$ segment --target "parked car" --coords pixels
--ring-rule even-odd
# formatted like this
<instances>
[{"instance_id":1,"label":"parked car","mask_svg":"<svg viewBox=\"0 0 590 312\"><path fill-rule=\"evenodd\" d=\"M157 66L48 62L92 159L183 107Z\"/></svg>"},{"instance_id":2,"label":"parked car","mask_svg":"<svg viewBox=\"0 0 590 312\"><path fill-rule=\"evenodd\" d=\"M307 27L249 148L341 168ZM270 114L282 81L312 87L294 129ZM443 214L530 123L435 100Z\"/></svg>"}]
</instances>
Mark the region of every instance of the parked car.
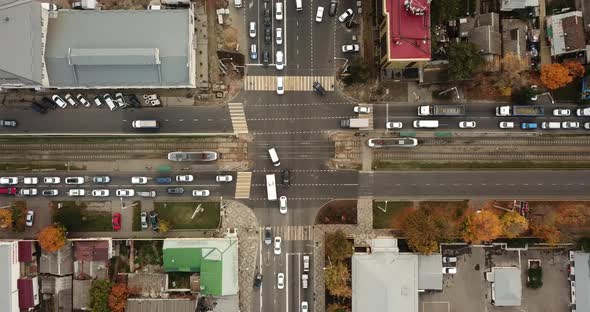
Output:
<instances>
[{"instance_id":1,"label":"parked car","mask_svg":"<svg viewBox=\"0 0 590 312\"><path fill-rule=\"evenodd\" d=\"M451 256L445 256L447 257L442 257L442 262L445 263L456 263L458 261L457 257Z\"/></svg>"},{"instance_id":2,"label":"parked car","mask_svg":"<svg viewBox=\"0 0 590 312\"><path fill-rule=\"evenodd\" d=\"M249 34L250 38L255 38L256 36L256 22L250 22L249 25Z\"/></svg>"},{"instance_id":3,"label":"parked car","mask_svg":"<svg viewBox=\"0 0 590 312\"><path fill-rule=\"evenodd\" d=\"M96 95L93 99L94 102L97 107L99 107L103 105L104 99L101 99L100 95Z\"/></svg>"},{"instance_id":4,"label":"parked car","mask_svg":"<svg viewBox=\"0 0 590 312\"><path fill-rule=\"evenodd\" d=\"M67 104L63 98L62 98L58 95L53 95L51 99L52 99L53 102L61 108L66 108L67 106Z\"/></svg>"},{"instance_id":5,"label":"parked car","mask_svg":"<svg viewBox=\"0 0 590 312\"><path fill-rule=\"evenodd\" d=\"M216 178L216 182L231 182L233 179L234 178L230 175L217 175Z\"/></svg>"},{"instance_id":6,"label":"parked car","mask_svg":"<svg viewBox=\"0 0 590 312\"><path fill-rule=\"evenodd\" d=\"M387 122L386 125L386 129L401 129L403 127L403 123L401 122Z\"/></svg>"},{"instance_id":7,"label":"parked car","mask_svg":"<svg viewBox=\"0 0 590 312\"><path fill-rule=\"evenodd\" d=\"M0 195L16 195L17 193L17 188L13 187L0 187Z\"/></svg>"},{"instance_id":8,"label":"parked car","mask_svg":"<svg viewBox=\"0 0 590 312\"><path fill-rule=\"evenodd\" d=\"M113 230L118 231L121 229L121 214L119 213L113 213L112 220L112 222Z\"/></svg>"},{"instance_id":9,"label":"parked car","mask_svg":"<svg viewBox=\"0 0 590 312\"><path fill-rule=\"evenodd\" d=\"M562 128L565 129L575 129L579 128L579 122L569 121L564 121L566 122L562 122Z\"/></svg>"},{"instance_id":10,"label":"parked car","mask_svg":"<svg viewBox=\"0 0 590 312\"><path fill-rule=\"evenodd\" d=\"M318 6L317 9L315 20L315 21L319 23L322 22L324 10L324 7L322 6Z\"/></svg>"},{"instance_id":11,"label":"parked car","mask_svg":"<svg viewBox=\"0 0 590 312\"><path fill-rule=\"evenodd\" d=\"M47 190L43 190L41 193L42 196L52 197L57 196L59 195L59 191L56 189L45 189Z\"/></svg>"},{"instance_id":12,"label":"parked car","mask_svg":"<svg viewBox=\"0 0 590 312\"><path fill-rule=\"evenodd\" d=\"M91 104L82 94L78 94L76 97L77 100L83 105L88 108L89 106L90 108Z\"/></svg>"},{"instance_id":13,"label":"parked car","mask_svg":"<svg viewBox=\"0 0 590 312\"><path fill-rule=\"evenodd\" d=\"M338 18L339 22L343 23L344 22L351 18L353 14L353 10L350 8L349 8L345 10L345 12L341 14Z\"/></svg>"},{"instance_id":14,"label":"parked car","mask_svg":"<svg viewBox=\"0 0 590 312\"><path fill-rule=\"evenodd\" d=\"M331 16L335 16L337 11L337 7L338 1L336 0L330 0L329 15Z\"/></svg>"},{"instance_id":15,"label":"parked car","mask_svg":"<svg viewBox=\"0 0 590 312\"><path fill-rule=\"evenodd\" d=\"M442 273L445 274L456 274L457 272L457 268L455 267L443 267L442 269Z\"/></svg>"},{"instance_id":16,"label":"parked car","mask_svg":"<svg viewBox=\"0 0 590 312\"><path fill-rule=\"evenodd\" d=\"M119 107L123 109L128 107L126 106L128 106L122 93L116 93L115 96L115 98L117 102Z\"/></svg>"},{"instance_id":17,"label":"parked car","mask_svg":"<svg viewBox=\"0 0 590 312\"><path fill-rule=\"evenodd\" d=\"M44 180L44 184L59 184L61 181L60 177L44 177L43 182Z\"/></svg>"},{"instance_id":18,"label":"parked car","mask_svg":"<svg viewBox=\"0 0 590 312\"><path fill-rule=\"evenodd\" d=\"M23 182L28 185L33 185L38 184L38 180L39 181L37 177L24 177Z\"/></svg>"},{"instance_id":19,"label":"parked car","mask_svg":"<svg viewBox=\"0 0 590 312\"><path fill-rule=\"evenodd\" d=\"M276 255L280 255L281 253L281 244L282 240L281 237L277 236L274 240L274 254Z\"/></svg>"},{"instance_id":20,"label":"parked car","mask_svg":"<svg viewBox=\"0 0 590 312\"><path fill-rule=\"evenodd\" d=\"M85 196L85 190L83 189L69 189L67 193L69 195L67 196L76 197L80 197Z\"/></svg>"},{"instance_id":21,"label":"parked car","mask_svg":"<svg viewBox=\"0 0 590 312\"><path fill-rule=\"evenodd\" d=\"M267 226L264 229L264 242L266 245L270 245L272 242L272 231L271 227Z\"/></svg>"},{"instance_id":22,"label":"parked car","mask_svg":"<svg viewBox=\"0 0 590 312\"><path fill-rule=\"evenodd\" d=\"M205 197L210 195L210 191L208 190L193 190L192 195L192 196L197 197Z\"/></svg>"},{"instance_id":23,"label":"parked car","mask_svg":"<svg viewBox=\"0 0 590 312\"><path fill-rule=\"evenodd\" d=\"M134 196L135 192L133 189L117 189L115 193L117 197L130 197Z\"/></svg>"},{"instance_id":24,"label":"parked car","mask_svg":"<svg viewBox=\"0 0 590 312\"><path fill-rule=\"evenodd\" d=\"M135 176L131 178L131 183L134 184L147 184L148 179L147 177L143 177Z\"/></svg>"},{"instance_id":25,"label":"parked car","mask_svg":"<svg viewBox=\"0 0 590 312\"><path fill-rule=\"evenodd\" d=\"M32 210L28 210L26 214L26 220L25 224L30 227L33 226L34 220L34 211Z\"/></svg>"},{"instance_id":26,"label":"parked car","mask_svg":"<svg viewBox=\"0 0 590 312\"><path fill-rule=\"evenodd\" d=\"M93 182L97 184L106 184L110 183L111 180L109 176L97 176L93 177Z\"/></svg>"},{"instance_id":27,"label":"parked car","mask_svg":"<svg viewBox=\"0 0 590 312\"><path fill-rule=\"evenodd\" d=\"M255 44L251 44L250 49L250 58L253 60L257 60L257 45Z\"/></svg>"},{"instance_id":28,"label":"parked car","mask_svg":"<svg viewBox=\"0 0 590 312\"><path fill-rule=\"evenodd\" d=\"M93 197L108 197L110 193L108 189L95 189L97 190L92 190L92 193L91 193Z\"/></svg>"},{"instance_id":29,"label":"parked car","mask_svg":"<svg viewBox=\"0 0 590 312\"><path fill-rule=\"evenodd\" d=\"M47 108L44 107L39 104L39 103L34 102L31 104L31 108L32 110L41 114L45 114L47 112Z\"/></svg>"},{"instance_id":30,"label":"parked car","mask_svg":"<svg viewBox=\"0 0 590 312\"><path fill-rule=\"evenodd\" d=\"M356 52L360 51L360 46L357 44L347 44L342 46L342 52L345 53L352 52Z\"/></svg>"},{"instance_id":31,"label":"parked car","mask_svg":"<svg viewBox=\"0 0 590 312\"><path fill-rule=\"evenodd\" d=\"M20 194L24 196L36 196L38 194L38 190L34 188L21 188L20 190Z\"/></svg>"},{"instance_id":32,"label":"parked car","mask_svg":"<svg viewBox=\"0 0 590 312\"><path fill-rule=\"evenodd\" d=\"M72 107L76 107L78 104L71 94L67 93L69 94L66 94L64 98Z\"/></svg>"},{"instance_id":33,"label":"parked car","mask_svg":"<svg viewBox=\"0 0 590 312\"><path fill-rule=\"evenodd\" d=\"M283 56L284 58L283 52L279 50L279 51L276 52L275 63L276 69L279 70L283 70L284 68L284 63Z\"/></svg>"},{"instance_id":34,"label":"parked car","mask_svg":"<svg viewBox=\"0 0 590 312\"><path fill-rule=\"evenodd\" d=\"M17 127L17 121L15 120L0 120L0 127L7 127L12 128Z\"/></svg>"},{"instance_id":35,"label":"parked car","mask_svg":"<svg viewBox=\"0 0 590 312\"><path fill-rule=\"evenodd\" d=\"M180 187L169 187L171 188L167 188L167 193L170 194L183 194L184 192L184 188Z\"/></svg>"},{"instance_id":36,"label":"parked car","mask_svg":"<svg viewBox=\"0 0 590 312\"><path fill-rule=\"evenodd\" d=\"M570 116L571 114L571 110L569 109L560 109L558 108L553 110L553 116Z\"/></svg>"},{"instance_id":37,"label":"parked car","mask_svg":"<svg viewBox=\"0 0 590 312\"><path fill-rule=\"evenodd\" d=\"M116 102L114 100L109 93L108 95L108 93L103 96L105 102L111 111L117 109L118 105L114 103Z\"/></svg>"},{"instance_id":38,"label":"parked car","mask_svg":"<svg viewBox=\"0 0 590 312\"><path fill-rule=\"evenodd\" d=\"M156 197L156 191L138 191L137 194L138 196L148 198L152 198Z\"/></svg>"},{"instance_id":39,"label":"parked car","mask_svg":"<svg viewBox=\"0 0 590 312\"><path fill-rule=\"evenodd\" d=\"M585 122L584 125L585 130L586 129L590 129L590 122Z\"/></svg>"},{"instance_id":40,"label":"parked car","mask_svg":"<svg viewBox=\"0 0 590 312\"><path fill-rule=\"evenodd\" d=\"M301 304L301 312L308 312L309 307L308 306L308 302L306 301L302 301Z\"/></svg>"},{"instance_id":41,"label":"parked car","mask_svg":"<svg viewBox=\"0 0 590 312\"><path fill-rule=\"evenodd\" d=\"M275 41L277 45L282 45L283 41L282 36L282 28L278 27L280 28L276 28L275 33Z\"/></svg>"},{"instance_id":42,"label":"parked car","mask_svg":"<svg viewBox=\"0 0 590 312\"><path fill-rule=\"evenodd\" d=\"M476 122L474 121L460 121L459 124L459 128L465 129L466 128L475 128L476 126Z\"/></svg>"},{"instance_id":43,"label":"parked car","mask_svg":"<svg viewBox=\"0 0 590 312\"><path fill-rule=\"evenodd\" d=\"M148 228L147 217L147 212L142 212L140 216L140 220L141 226L142 229L146 229Z\"/></svg>"},{"instance_id":44,"label":"parked car","mask_svg":"<svg viewBox=\"0 0 590 312\"><path fill-rule=\"evenodd\" d=\"M0 184L3 185L14 185L18 184L18 177L0 177Z\"/></svg>"},{"instance_id":45,"label":"parked car","mask_svg":"<svg viewBox=\"0 0 590 312\"><path fill-rule=\"evenodd\" d=\"M85 180L84 177L66 177L65 179L65 183L68 184L74 184L78 185L80 184L84 184Z\"/></svg>"},{"instance_id":46,"label":"parked car","mask_svg":"<svg viewBox=\"0 0 590 312\"><path fill-rule=\"evenodd\" d=\"M150 211L149 216L150 214L150 222L153 230L158 231L159 229L159 222L158 215L156 211Z\"/></svg>"}]
</instances>

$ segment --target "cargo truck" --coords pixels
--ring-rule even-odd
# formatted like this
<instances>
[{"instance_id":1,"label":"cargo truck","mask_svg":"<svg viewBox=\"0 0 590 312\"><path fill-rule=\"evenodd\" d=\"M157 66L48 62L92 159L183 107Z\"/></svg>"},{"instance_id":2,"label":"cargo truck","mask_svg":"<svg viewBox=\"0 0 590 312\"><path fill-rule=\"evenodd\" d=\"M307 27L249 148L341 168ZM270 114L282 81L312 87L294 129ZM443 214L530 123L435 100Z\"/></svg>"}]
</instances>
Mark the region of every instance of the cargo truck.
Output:
<instances>
[{"instance_id":1,"label":"cargo truck","mask_svg":"<svg viewBox=\"0 0 590 312\"><path fill-rule=\"evenodd\" d=\"M465 105L426 105L424 106L418 106L418 115L421 116L461 116L465 115Z\"/></svg>"},{"instance_id":2,"label":"cargo truck","mask_svg":"<svg viewBox=\"0 0 590 312\"><path fill-rule=\"evenodd\" d=\"M350 119L346 119L340 120L340 127L343 128L364 128L369 127L369 119L363 118L352 118Z\"/></svg>"},{"instance_id":3,"label":"cargo truck","mask_svg":"<svg viewBox=\"0 0 590 312\"><path fill-rule=\"evenodd\" d=\"M496 107L496 116L505 116L503 117L512 116L544 116L544 107L541 105L531 105L521 106L515 105L517 106L502 106Z\"/></svg>"}]
</instances>

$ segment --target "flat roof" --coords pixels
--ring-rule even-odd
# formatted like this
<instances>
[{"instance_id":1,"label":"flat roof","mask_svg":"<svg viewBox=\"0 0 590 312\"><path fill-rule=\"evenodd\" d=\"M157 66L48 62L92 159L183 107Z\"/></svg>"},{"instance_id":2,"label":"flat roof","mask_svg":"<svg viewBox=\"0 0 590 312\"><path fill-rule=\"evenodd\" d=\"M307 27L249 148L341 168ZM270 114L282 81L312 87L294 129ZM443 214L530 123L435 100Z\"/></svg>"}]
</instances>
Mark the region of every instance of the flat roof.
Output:
<instances>
[{"instance_id":1,"label":"flat roof","mask_svg":"<svg viewBox=\"0 0 590 312\"><path fill-rule=\"evenodd\" d=\"M18 245L16 241L9 242L0 242L0 279L3 283L0 283L0 301L4 307L8 307L8 309L4 311L17 312L19 311L19 298L17 285L17 281L20 271L20 266L18 263Z\"/></svg>"},{"instance_id":2,"label":"flat roof","mask_svg":"<svg viewBox=\"0 0 590 312\"><path fill-rule=\"evenodd\" d=\"M587 295L590 294L590 253L580 252L578 251L574 253L575 282L575 290L576 294L580 294L575 297L576 301L576 312L590 312L590 296Z\"/></svg>"},{"instance_id":3,"label":"flat roof","mask_svg":"<svg viewBox=\"0 0 590 312\"><path fill-rule=\"evenodd\" d=\"M516 267L493 267L494 273L493 292L495 292L494 305L499 306L521 306L522 290L521 269Z\"/></svg>"},{"instance_id":4,"label":"flat roof","mask_svg":"<svg viewBox=\"0 0 590 312\"><path fill-rule=\"evenodd\" d=\"M418 255L418 288L421 290L442 290L443 281L442 266L442 254L434 254L432 255Z\"/></svg>"},{"instance_id":5,"label":"flat roof","mask_svg":"<svg viewBox=\"0 0 590 312\"><path fill-rule=\"evenodd\" d=\"M405 0L382 0L385 2L384 9L388 25L389 59L396 60L429 60L431 56L430 8L430 6L427 0L409 0L409 6L405 6ZM412 9L417 10L423 10L417 14L412 13Z\"/></svg>"},{"instance_id":6,"label":"flat roof","mask_svg":"<svg viewBox=\"0 0 590 312\"><path fill-rule=\"evenodd\" d=\"M191 64L193 57L192 46L194 30L192 13L189 9L162 10L59 10L56 18L49 20L46 49L46 62L50 86L59 88L76 87L94 87L98 88L123 87L190 87L194 80Z\"/></svg>"}]
</instances>

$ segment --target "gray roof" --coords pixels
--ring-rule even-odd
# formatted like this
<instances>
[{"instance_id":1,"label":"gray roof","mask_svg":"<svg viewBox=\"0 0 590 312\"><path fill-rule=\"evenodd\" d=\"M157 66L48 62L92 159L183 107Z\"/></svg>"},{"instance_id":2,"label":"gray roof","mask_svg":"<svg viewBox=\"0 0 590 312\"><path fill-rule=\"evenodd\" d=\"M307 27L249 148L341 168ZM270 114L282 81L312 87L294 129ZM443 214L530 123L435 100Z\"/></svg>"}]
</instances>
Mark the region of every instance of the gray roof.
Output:
<instances>
[{"instance_id":1,"label":"gray roof","mask_svg":"<svg viewBox=\"0 0 590 312\"><path fill-rule=\"evenodd\" d=\"M590 254L581 252L574 252L575 283L575 290L576 294L580 294L575 297L576 301L576 312L590 312L590 296L587 295L590 294Z\"/></svg>"},{"instance_id":2,"label":"gray roof","mask_svg":"<svg viewBox=\"0 0 590 312\"><path fill-rule=\"evenodd\" d=\"M502 24L503 32L502 30L503 52L504 56L509 53L513 53L517 56L522 58L525 57L526 51L526 38L527 22L523 21L519 19L503 19Z\"/></svg>"},{"instance_id":3,"label":"gray roof","mask_svg":"<svg viewBox=\"0 0 590 312\"><path fill-rule=\"evenodd\" d=\"M0 3L0 41L3 42L0 52L0 86L5 85L16 85L39 86L43 83L43 59L42 55L43 47L42 43L44 34L42 20L47 18L47 12L41 8L40 2L33 2L29 0L2 0Z\"/></svg>"},{"instance_id":4,"label":"gray roof","mask_svg":"<svg viewBox=\"0 0 590 312\"><path fill-rule=\"evenodd\" d=\"M492 284L492 296L495 306L521 306L522 290L521 269L516 267L493 267L494 275L494 281Z\"/></svg>"},{"instance_id":5,"label":"gray roof","mask_svg":"<svg viewBox=\"0 0 590 312\"><path fill-rule=\"evenodd\" d=\"M140 298L142 299L128 298L125 312L167 312L171 311L178 312L194 312L196 309L196 300L192 299L150 299Z\"/></svg>"},{"instance_id":6,"label":"gray roof","mask_svg":"<svg viewBox=\"0 0 590 312\"><path fill-rule=\"evenodd\" d=\"M186 8L173 10L59 10L57 18L49 20L45 58L51 87L63 88L72 87L93 87L97 88L122 87L132 88L157 87L190 87L194 85L194 65L192 12Z\"/></svg>"},{"instance_id":7,"label":"gray roof","mask_svg":"<svg viewBox=\"0 0 590 312\"><path fill-rule=\"evenodd\" d=\"M442 254L434 254L432 255L418 255L418 289L423 290L442 290L443 279L442 268Z\"/></svg>"},{"instance_id":8,"label":"gray roof","mask_svg":"<svg viewBox=\"0 0 590 312\"><path fill-rule=\"evenodd\" d=\"M92 284L93 280L89 279L85 280L81 280L73 279L73 309L88 309L90 306L90 294L89 294Z\"/></svg>"},{"instance_id":9,"label":"gray roof","mask_svg":"<svg viewBox=\"0 0 590 312\"><path fill-rule=\"evenodd\" d=\"M19 310L18 290L16 286L20 271L20 267L18 263L15 264L18 258L18 245L16 241L9 242L0 242L0 280L2 281L0 284L0 301L4 307L8 307L7 311L13 312Z\"/></svg>"},{"instance_id":10,"label":"gray roof","mask_svg":"<svg viewBox=\"0 0 590 312\"><path fill-rule=\"evenodd\" d=\"M352 258L352 312L374 311L387 312L401 311L408 312L418 312L418 256L413 254L399 254L394 251L383 251L370 254L355 254Z\"/></svg>"},{"instance_id":11,"label":"gray roof","mask_svg":"<svg viewBox=\"0 0 590 312\"><path fill-rule=\"evenodd\" d=\"M468 37L470 42L474 43L480 51L485 54L501 55L501 34L498 32L493 30L493 26L488 25L477 27L469 33Z\"/></svg>"},{"instance_id":12,"label":"gray roof","mask_svg":"<svg viewBox=\"0 0 590 312\"><path fill-rule=\"evenodd\" d=\"M493 31L499 32L500 28L500 23L499 14L491 12L492 13L488 13L479 15L478 20L478 26L484 26L488 25L491 26Z\"/></svg>"},{"instance_id":13,"label":"gray roof","mask_svg":"<svg viewBox=\"0 0 590 312\"><path fill-rule=\"evenodd\" d=\"M239 299L238 295L228 295L226 296L214 296L215 306L211 312L238 312L240 311L239 306Z\"/></svg>"},{"instance_id":14,"label":"gray roof","mask_svg":"<svg viewBox=\"0 0 590 312\"><path fill-rule=\"evenodd\" d=\"M72 245L69 243L54 253L50 253L42 252L40 259L40 266L39 273L46 273L56 275L65 275L73 273L73 250Z\"/></svg>"},{"instance_id":15,"label":"gray roof","mask_svg":"<svg viewBox=\"0 0 590 312\"><path fill-rule=\"evenodd\" d=\"M517 9L523 9L527 7L534 7L539 6L539 0L502 0L501 3L501 11L511 11Z\"/></svg>"}]
</instances>

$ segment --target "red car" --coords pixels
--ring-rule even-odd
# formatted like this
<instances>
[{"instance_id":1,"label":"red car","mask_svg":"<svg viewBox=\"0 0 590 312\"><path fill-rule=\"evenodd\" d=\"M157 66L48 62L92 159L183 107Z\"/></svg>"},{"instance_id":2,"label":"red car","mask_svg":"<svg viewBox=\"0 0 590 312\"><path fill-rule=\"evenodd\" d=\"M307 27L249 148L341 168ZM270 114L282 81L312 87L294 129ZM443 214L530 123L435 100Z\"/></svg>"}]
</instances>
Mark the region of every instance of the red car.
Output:
<instances>
[{"instance_id":1,"label":"red car","mask_svg":"<svg viewBox=\"0 0 590 312\"><path fill-rule=\"evenodd\" d=\"M114 213L112 219L112 221L113 229L117 231L121 229L121 214L119 213Z\"/></svg>"},{"instance_id":2,"label":"red car","mask_svg":"<svg viewBox=\"0 0 590 312\"><path fill-rule=\"evenodd\" d=\"M0 195L16 195L17 191L18 190L14 187L1 187L0 190Z\"/></svg>"}]
</instances>

